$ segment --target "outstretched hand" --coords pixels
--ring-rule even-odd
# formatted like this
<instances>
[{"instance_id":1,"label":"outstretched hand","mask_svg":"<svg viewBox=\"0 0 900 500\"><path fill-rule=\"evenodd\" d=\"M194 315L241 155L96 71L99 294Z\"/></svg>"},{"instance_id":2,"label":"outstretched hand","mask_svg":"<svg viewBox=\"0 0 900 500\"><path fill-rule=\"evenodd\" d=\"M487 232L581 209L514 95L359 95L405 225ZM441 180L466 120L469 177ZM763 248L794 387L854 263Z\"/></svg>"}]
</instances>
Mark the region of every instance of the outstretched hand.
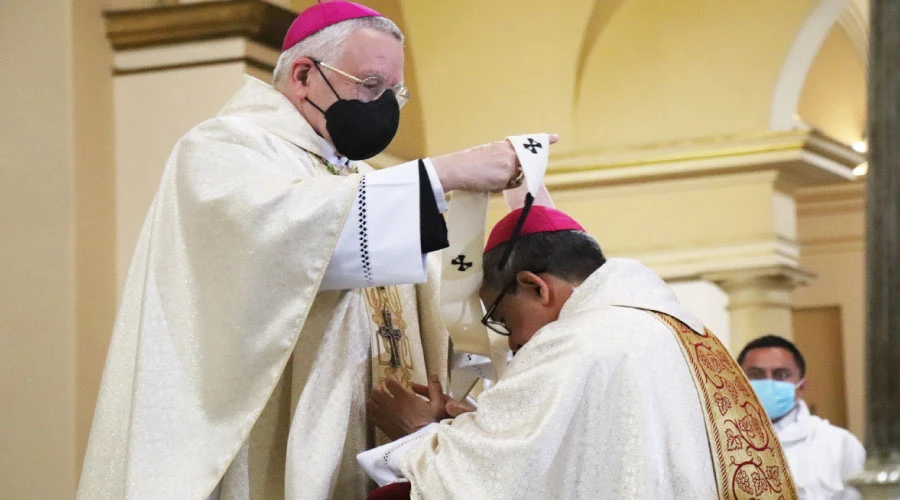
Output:
<instances>
[{"instance_id":1,"label":"outstretched hand","mask_svg":"<svg viewBox=\"0 0 900 500\"><path fill-rule=\"evenodd\" d=\"M456 190L483 192L497 192L522 185L521 168L514 147L507 139L485 144L461 151L432 158L435 171L445 192ZM555 144L559 139L558 135L550 133L549 144Z\"/></svg>"}]
</instances>

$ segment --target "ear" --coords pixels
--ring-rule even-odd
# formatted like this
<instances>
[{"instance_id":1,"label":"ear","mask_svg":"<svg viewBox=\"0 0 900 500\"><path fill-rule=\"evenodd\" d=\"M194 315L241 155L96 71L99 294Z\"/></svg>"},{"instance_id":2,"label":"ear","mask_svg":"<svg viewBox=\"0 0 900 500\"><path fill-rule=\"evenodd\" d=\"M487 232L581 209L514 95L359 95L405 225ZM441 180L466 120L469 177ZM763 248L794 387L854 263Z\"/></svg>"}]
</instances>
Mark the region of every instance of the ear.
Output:
<instances>
[{"instance_id":1,"label":"ear","mask_svg":"<svg viewBox=\"0 0 900 500\"><path fill-rule=\"evenodd\" d=\"M802 392L806 390L808 386L808 381L804 378L802 382L797 386L796 391L798 393Z\"/></svg>"},{"instance_id":2,"label":"ear","mask_svg":"<svg viewBox=\"0 0 900 500\"><path fill-rule=\"evenodd\" d=\"M516 274L516 279L518 284L522 289L524 293L532 294L537 296L542 306L548 306L552 300L551 287L549 282L538 275L529 271L521 271Z\"/></svg>"},{"instance_id":3,"label":"ear","mask_svg":"<svg viewBox=\"0 0 900 500\"><path fill-rule=\"evenodd\" d=\"M302 100L307 96L309 87L309 79L312 72L315 71L314 64L311 59L304 57L299 57L291 64L290 73L288 79L288 85L293 95L298 99Z\"/></svg>"}]
</instances>

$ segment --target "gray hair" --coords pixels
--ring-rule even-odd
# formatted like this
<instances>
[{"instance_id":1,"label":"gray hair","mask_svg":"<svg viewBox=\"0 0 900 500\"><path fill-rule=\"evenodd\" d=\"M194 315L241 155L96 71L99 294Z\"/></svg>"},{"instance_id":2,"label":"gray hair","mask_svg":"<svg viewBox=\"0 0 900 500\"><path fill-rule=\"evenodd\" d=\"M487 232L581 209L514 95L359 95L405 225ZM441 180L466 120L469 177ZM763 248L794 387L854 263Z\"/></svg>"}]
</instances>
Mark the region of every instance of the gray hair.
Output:
<instances>
[{"instance_id":1,"label":"gray hair","mask_svg":"<svg viewBox=\"0 0 900 500\"><path fill-rule=\"evenodd\" d=\"M390 35L402 43L404 40L404 36L396 24L385 17L363 17L343 21L322 29L298 43L281 54L277 62L273 75L273 84L277 86L285 81L293 63L300 57L308 57L321 61L329 62L337 60L343 55L347 39L354 31L367 28Z\"/></svg>"}]
</instances>

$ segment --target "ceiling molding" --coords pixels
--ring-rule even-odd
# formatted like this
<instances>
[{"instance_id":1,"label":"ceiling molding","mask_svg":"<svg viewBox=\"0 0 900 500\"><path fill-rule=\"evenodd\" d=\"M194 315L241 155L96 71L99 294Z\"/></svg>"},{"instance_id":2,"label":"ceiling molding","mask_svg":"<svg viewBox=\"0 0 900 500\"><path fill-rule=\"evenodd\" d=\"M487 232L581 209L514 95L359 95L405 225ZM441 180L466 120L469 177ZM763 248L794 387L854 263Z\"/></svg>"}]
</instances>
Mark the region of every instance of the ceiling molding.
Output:
<instances>
[{"instance_id":1,"label":"ceiling molding","mask_svg":"<svg viewBox=\"0 0 900 500\"><path fill-rule=\"evenodd\" d=\"M555 157L551 158L545 180L551 190L644 182L770 170L777 170L781 174L779 182L788 190L803 187L851 182L855 180L851 169L866 159L849 146L814 129L797 130L725 136L643 146L643 147Z\"/></svg>"},{"instance_id":2,"label":"ceiling molding","mask_svg":"<svg viewBox=\"0 0 900 500\"><path fill-rule=\"evenodd\" d=\"M238 37L246 38L264 46L280 50L285 33L297 15L293 11L259 0L227 0L185 4L165 5L141 9L117 10L106 11L104 15L108 38L116 51L130 49Z\"/></svg>"},{"instance_id":3,"label":"ceiling molding","mask_svg":"<svg viewBox=\"0 0 900 500\"><path fill-rule=\"evenodd\" d=\"M724 281L726 277L732 278L738 274L752 276L767 274L769 269L798 269L799 253L796 243L777 238L720 245L710 245L691 248L669 249L639 252L617 251L615 254L638 260L654 270L659 276L668 281L679 281L700 279L716 282Z\"/></svg>"}]
</instances>

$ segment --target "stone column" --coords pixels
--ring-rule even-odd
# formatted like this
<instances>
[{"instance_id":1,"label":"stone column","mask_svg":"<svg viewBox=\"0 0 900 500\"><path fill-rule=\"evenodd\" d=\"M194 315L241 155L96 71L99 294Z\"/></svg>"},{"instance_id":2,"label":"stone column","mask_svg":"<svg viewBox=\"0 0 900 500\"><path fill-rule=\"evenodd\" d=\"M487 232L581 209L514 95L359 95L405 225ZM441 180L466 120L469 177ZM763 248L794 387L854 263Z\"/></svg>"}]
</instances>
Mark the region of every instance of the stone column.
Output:
<instances>
[{"instance_id":1,"label":"stone column","mask_svg":"<svg viewBox=\"0 0 900 500\"><path fill-rule=\"evenodd\" d=\"M730 334L729 349L735 355L751 340L766 334L775 334L789 339L793 339L792 320L793 292L795 288L809 283L814 278L811 274L801 269L789 266L770 266L766 267L703 274L703 278L713 282L722 288L728 295L728 310L730 318L729 330Z\"/></svg>"},{"instance_id":2,"label":"stone column","mask_svg":"<svg viewBox=\"0 0 900 500\"><path fill-rule=\"evenodd\" d=\"M865 470L853 483L867 499L900 499L900 58L900 0L871 0L871 17L868 108L869 164L867 183L866 233L867 317L867 432L866 439L868 458Z\"/></svg>"}]
</instances>

